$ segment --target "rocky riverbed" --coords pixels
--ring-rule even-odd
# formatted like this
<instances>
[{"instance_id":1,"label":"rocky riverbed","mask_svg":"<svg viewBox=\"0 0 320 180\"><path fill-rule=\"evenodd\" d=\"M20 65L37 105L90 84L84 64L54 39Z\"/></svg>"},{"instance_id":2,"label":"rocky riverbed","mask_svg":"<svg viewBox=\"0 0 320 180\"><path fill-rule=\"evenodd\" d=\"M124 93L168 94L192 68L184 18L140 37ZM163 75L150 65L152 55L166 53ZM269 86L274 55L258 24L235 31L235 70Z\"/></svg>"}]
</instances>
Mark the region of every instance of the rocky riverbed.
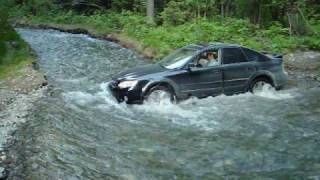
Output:
<instances>
[{"instance_id":1,"label":"rocky riverbed","mask_svg":"<svg viewBox=\"0 0 320 180\"><path fill-rule=\"evenodd\" d=\"M287 87L315 87L320 85L320 52L314 51L296 51L298 52L288 54L284 56L285 63L285 67L288 72L289 76L289 82Z\"/></svg>"},{"instance_id":2,"label":"rocky riverbed","mask_svg":"<svg viewBox=\"0 0 320 180\"><path fill-rule=\"evenodd\" d=\"M33 66L29 65L17 71L19 75L9 76L4 79L0 80L0 180L6 177L8 172L7 172L6 168L10 162L7 156L7 152L11 145L15 142L14 138L14 134L18 127L19 126L26 122L26 118L33 107L33 103L42 97L43 93L46 89L46 81L42 73L36 70Z\"/></svg>"}]
</instances>

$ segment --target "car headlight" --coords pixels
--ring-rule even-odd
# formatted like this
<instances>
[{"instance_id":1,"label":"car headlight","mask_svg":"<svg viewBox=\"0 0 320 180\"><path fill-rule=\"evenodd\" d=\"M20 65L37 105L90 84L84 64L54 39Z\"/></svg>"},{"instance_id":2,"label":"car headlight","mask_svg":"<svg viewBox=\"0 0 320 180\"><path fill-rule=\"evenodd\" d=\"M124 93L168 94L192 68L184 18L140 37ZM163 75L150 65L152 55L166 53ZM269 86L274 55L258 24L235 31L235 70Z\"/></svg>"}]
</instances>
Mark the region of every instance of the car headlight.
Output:
<instances>
[{"instance_id":1,"label":"car headlight","mask_svg":"<svg viewBox=\"0 0 320 180\"><path fill-rule=\"evenodd\" d=\"M124 81L119 83L118 86L120 89L131 88L135 87L137 85L138 81L136 80L132 80L128 81Z\"/></svg>"}]
</instances>

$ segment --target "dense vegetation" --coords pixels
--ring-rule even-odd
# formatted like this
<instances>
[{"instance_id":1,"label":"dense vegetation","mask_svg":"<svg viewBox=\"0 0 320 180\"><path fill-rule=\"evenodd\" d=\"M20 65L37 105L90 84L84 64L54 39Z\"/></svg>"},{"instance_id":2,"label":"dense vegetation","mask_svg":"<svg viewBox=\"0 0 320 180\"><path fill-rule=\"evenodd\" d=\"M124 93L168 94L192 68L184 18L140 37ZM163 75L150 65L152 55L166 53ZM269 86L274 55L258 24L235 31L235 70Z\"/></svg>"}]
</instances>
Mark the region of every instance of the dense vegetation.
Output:
<instances>
[{"instance_id":1,"label":"dense vegetation","mask_svg":"<svg viewBox=\"0 0 320 180\"><path fill-rule=\"evenodd\" d=\"M148 50L155 52L157 57L161 57L173 49L192 43L201 43L217 41L240 44L260 50L278 52L284 52L297 49L320 49L320 40L319 36L320 28L320 4L315 0L214 0L122 0L37 0L2 0L9 10L12 18L30 24L46 24L52 26L82 28L89 30L92 34L103 35L112 33L128 39L134 39L140 43L140 51ZM148 17L144 14L148 8Z\"/></svg>"},{"instance_id":2,"label":"dense vegetation","mask_svg":"<svg viewBox=\"0 0 320 180\"><path fill-rule=\"evenodd\" d=\"M0 28L0 77L4 77L3 76L8 74L9 73L15 73L15 70L19 69L19 68L27 63L31 62L32 57L30 54L30 49L29 47L20 37L7 21L7 17L3 12L5 11L0 11Z\"/></svg>"}]
</instances>

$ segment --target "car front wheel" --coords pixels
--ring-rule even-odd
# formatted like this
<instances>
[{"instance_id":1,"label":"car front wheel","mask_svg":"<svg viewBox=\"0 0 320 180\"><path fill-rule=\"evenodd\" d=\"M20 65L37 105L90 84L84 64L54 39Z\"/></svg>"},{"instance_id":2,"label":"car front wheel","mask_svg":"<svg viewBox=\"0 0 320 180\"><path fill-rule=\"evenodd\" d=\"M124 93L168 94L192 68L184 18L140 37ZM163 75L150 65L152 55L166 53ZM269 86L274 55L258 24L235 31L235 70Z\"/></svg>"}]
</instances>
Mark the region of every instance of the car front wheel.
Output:
<instances>
[{"instance_id":1,"label":"car front wheel","mask_svg":"<svg viewBox=\"0 0 320 180\"><path fill-rule=\"evenodd\" d=\"M175 103L175 99L176 99L172 91L168 88L164 86L156 86L152 88L151 89L145 99L147 103L152 103L161 105L162 104Z\"/></svg>"}]
</instances>

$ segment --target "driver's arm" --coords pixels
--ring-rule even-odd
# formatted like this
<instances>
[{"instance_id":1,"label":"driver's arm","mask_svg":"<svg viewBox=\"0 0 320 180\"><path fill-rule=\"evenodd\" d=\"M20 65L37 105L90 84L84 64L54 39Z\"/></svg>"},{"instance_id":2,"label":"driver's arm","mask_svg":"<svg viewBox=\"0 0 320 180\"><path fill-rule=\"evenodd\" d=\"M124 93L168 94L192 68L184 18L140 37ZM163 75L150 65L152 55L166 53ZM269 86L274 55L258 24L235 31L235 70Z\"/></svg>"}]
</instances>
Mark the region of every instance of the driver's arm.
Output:
<instances>
[{"instance_id":1,"label":"driver's arm","mask_svg":"<svg viewBox=\"0 0 320 180\"><path fill-rule=\"evenodd\" d=\"M201 67L205 67L208 66L209 62L207 59L200 59L198 62L198 63Z\"/></svg>"},{"instance_id":2,"label":"driver's arm","mask_svg":"<svg viewBox=\"0 0 320 180\"><path fill-rule=\"evenodd\" d=\"M219 63L217 59L215 59L211 60L208 64L208 66L214 66L219 65Z\"/></svg>"}]
</instances>

